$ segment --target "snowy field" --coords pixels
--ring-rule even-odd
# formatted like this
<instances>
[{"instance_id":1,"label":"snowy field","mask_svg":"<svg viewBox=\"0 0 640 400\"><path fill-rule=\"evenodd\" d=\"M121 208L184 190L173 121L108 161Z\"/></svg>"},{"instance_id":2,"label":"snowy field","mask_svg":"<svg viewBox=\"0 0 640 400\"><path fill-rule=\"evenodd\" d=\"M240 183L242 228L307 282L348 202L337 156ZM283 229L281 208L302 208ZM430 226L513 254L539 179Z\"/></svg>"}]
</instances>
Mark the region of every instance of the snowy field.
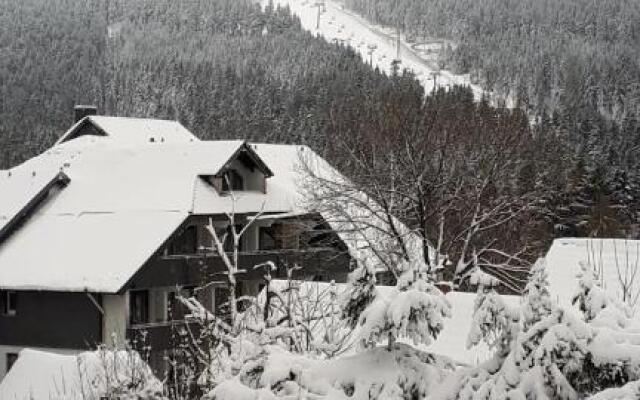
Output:
<instances>
[{"instance_id":1,"label":"snowy field","mask_svg":"<svg viewBox=\"0 0 640 400\"><path fill-rule=\"evenodd\" d=\"M324 9L320 16L318 30L318 7L315 0L273 0L274 5L289 6L292 12L300 17L303 28L315 34L319 34L330 42L338 42L350 45L362 55L363 59L387 73L391 73L391 62L397 57L397 39L392 29L373 25L344 7L340 2L326 0ZM439 87L446 87L454 85L466 85L471 87L477 100L483 95L483 89L479 86L471 83L469 75L455 75L448 71L439 69L433 57L434 44L426 45L408 44L403 37L401 41L400 52L401 67L413 71L424 86L427 92L432 91L434 87L434 73L437 73L435 84ZM269 4L269 0L260 0L263 5ZM431 51L426 51L425 45Z\"/></svg>"}]
</instances>

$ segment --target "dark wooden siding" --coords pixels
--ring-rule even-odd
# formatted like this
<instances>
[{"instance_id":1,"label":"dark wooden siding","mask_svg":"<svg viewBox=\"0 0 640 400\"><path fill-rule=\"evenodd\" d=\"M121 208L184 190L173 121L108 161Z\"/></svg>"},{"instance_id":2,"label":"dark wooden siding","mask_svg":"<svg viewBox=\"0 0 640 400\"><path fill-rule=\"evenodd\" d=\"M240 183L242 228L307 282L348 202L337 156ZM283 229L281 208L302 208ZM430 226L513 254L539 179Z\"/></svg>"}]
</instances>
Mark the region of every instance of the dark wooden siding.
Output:
<instances>
[{"instance_id":1,"label":"dark wooden siding","mask_svg":"<svg viewBox=\"0 0 640 400\"><path fill-rule=\"evenodd\" d=\"M101 341L101 314L85 293L63 293L51 292L19 291L17 295L17 312L15 316L8 316L0 315L0 345L6 345L74 349L87 349L92 348ZM97 301L101 301L98 295Z\"/></svg>"},{"instance_id":2,"label":"dark wooden siding","mask_svg":"<svg viewBox=\"0 0 640 400\"><path fill-rule=\"evenodd\" d=\"M274 279L281 279L286 278L285 265L299 265L304 267L294 273L294 279L310 279L317 275L321 275L324 281L334 280L338 282L346 282L350 261L349 255L336 249L311 249L307 250L285 250L261 251L242 253L239 258L239 265L247 272L238 276L238 280L258 280L263 278L264 270L254 270L253 266L269 261L274 262L279 269L273 274ZM182 285L182 286L201 285L206 282L226 279L222 273L226 270L220 257L212 255L195 255L191 256L173 256L167 257L159 256L149 261L136 275L130 282L127 288L146 288Z\"/></svg>"}]
</instances>

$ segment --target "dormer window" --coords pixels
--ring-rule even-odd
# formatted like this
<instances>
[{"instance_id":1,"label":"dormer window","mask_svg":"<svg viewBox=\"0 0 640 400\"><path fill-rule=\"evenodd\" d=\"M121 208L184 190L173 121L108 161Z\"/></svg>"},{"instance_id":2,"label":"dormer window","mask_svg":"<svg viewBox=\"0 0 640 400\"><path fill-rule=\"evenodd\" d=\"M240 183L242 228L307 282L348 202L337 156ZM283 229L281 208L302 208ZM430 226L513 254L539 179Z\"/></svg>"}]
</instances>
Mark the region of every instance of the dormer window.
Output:
<instances>
[{"instance_id":1,"label":"dormer window","mask_svg":"<svg viewBox=\"0 0 640 400\"><path fill-rule=\"evenodd\" d=\"M234 169L229 169L224 175L222 181L222 192L237 191L241 191L245 189L244 179L241 174Z\"/></svg>"},{"instance_id":2,"label":"dormer window","mask_svg":"<svg viewBox=\"0 0 640 400\"><path fill-rule=\"evenodd\" d=\"M247 192L245 191L267 193L267 179L273 176L273 172L268 168L255 152L251 146L243 143L229 159L216 170L212 170L208 173L200 174L199 178L215 189L218 194L222 195L226 195L232 192Z\"/></svg>"}]
</instances>

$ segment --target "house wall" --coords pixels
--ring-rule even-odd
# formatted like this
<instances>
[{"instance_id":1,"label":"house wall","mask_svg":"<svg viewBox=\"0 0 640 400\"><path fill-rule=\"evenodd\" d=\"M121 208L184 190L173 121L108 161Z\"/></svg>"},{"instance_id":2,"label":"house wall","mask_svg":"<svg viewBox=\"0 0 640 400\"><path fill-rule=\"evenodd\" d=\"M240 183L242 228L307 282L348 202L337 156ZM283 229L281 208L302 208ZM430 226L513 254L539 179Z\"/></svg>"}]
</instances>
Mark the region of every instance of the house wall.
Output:
<instances>
[{"instance_id":1,"label":"house wall","mask_svg":"<svg viewBox=\"0 0 640 400\"><path fill-rule=\"evenodd\" d=\"M118 348L123 348L126 340L127 318L128 306L127 293L120 295L103 295L102 300L102 306L104 310L102 336L102 342L108 345Z\"/></svg>"},{"instance_id":2,"label":"house wall","mask_svg":"<svg viewBox=\"0 0 640 400\"><path fill-rule=\"evenodd\" d=\"M252 171L243 164L243 163L236 159L230 164L230 168L234 169L243 176L245 185L245 190L265 191L265 175L261 171L256 168Z\"/></svg>"},{"instance_id":3,"label":"house wall","mask_svg":"<svg viewBox=\"0 0 640 400\"><path fill-rule=\"evenodd\" d=\"M12 316L0 315L0 345L23 347L32 347L66 349L90 349L102 340L102 315L96 306L85 293L71 293L27 291L19 291L17 295L16 315ZM100 302L100 296L96 295L96 300Z\"/></svg>"}]
</instances>

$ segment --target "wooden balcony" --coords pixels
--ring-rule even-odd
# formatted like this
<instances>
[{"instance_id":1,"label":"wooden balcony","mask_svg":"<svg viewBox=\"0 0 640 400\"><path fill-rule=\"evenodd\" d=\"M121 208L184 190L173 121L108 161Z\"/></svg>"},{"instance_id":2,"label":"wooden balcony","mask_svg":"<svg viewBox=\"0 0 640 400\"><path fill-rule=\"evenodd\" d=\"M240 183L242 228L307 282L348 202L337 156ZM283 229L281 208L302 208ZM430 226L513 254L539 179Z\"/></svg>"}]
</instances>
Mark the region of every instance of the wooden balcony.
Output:
<instances>
[{"instance_id":1,"label":"wooden balcony","mask_svg":"<svg viewBox=\"0 0 640 400\"><path fill-rule=\"evenodd\" d=\"M253 268L257 265L270 261L276 265L277 270L271 274L276 279L286 278L286 266L298 265L302 268L294 272L294 278L303 279L313 276L320 276L325 280L333 279L339 282L344 282L349 271L350 259L349 255L334 248L310 248L302 250L281 250L241 252L239 256L239 267L246 271L237 277L242 280L258 280L263 278L264 270ZM199 285L207 281L225 281L226 266L219 255L208 253L190 255L172 256L160 256L151 260L141 270L132 281L132 287L140 288L184 285L182 286Z\"/></svg>"}]
</instances>

